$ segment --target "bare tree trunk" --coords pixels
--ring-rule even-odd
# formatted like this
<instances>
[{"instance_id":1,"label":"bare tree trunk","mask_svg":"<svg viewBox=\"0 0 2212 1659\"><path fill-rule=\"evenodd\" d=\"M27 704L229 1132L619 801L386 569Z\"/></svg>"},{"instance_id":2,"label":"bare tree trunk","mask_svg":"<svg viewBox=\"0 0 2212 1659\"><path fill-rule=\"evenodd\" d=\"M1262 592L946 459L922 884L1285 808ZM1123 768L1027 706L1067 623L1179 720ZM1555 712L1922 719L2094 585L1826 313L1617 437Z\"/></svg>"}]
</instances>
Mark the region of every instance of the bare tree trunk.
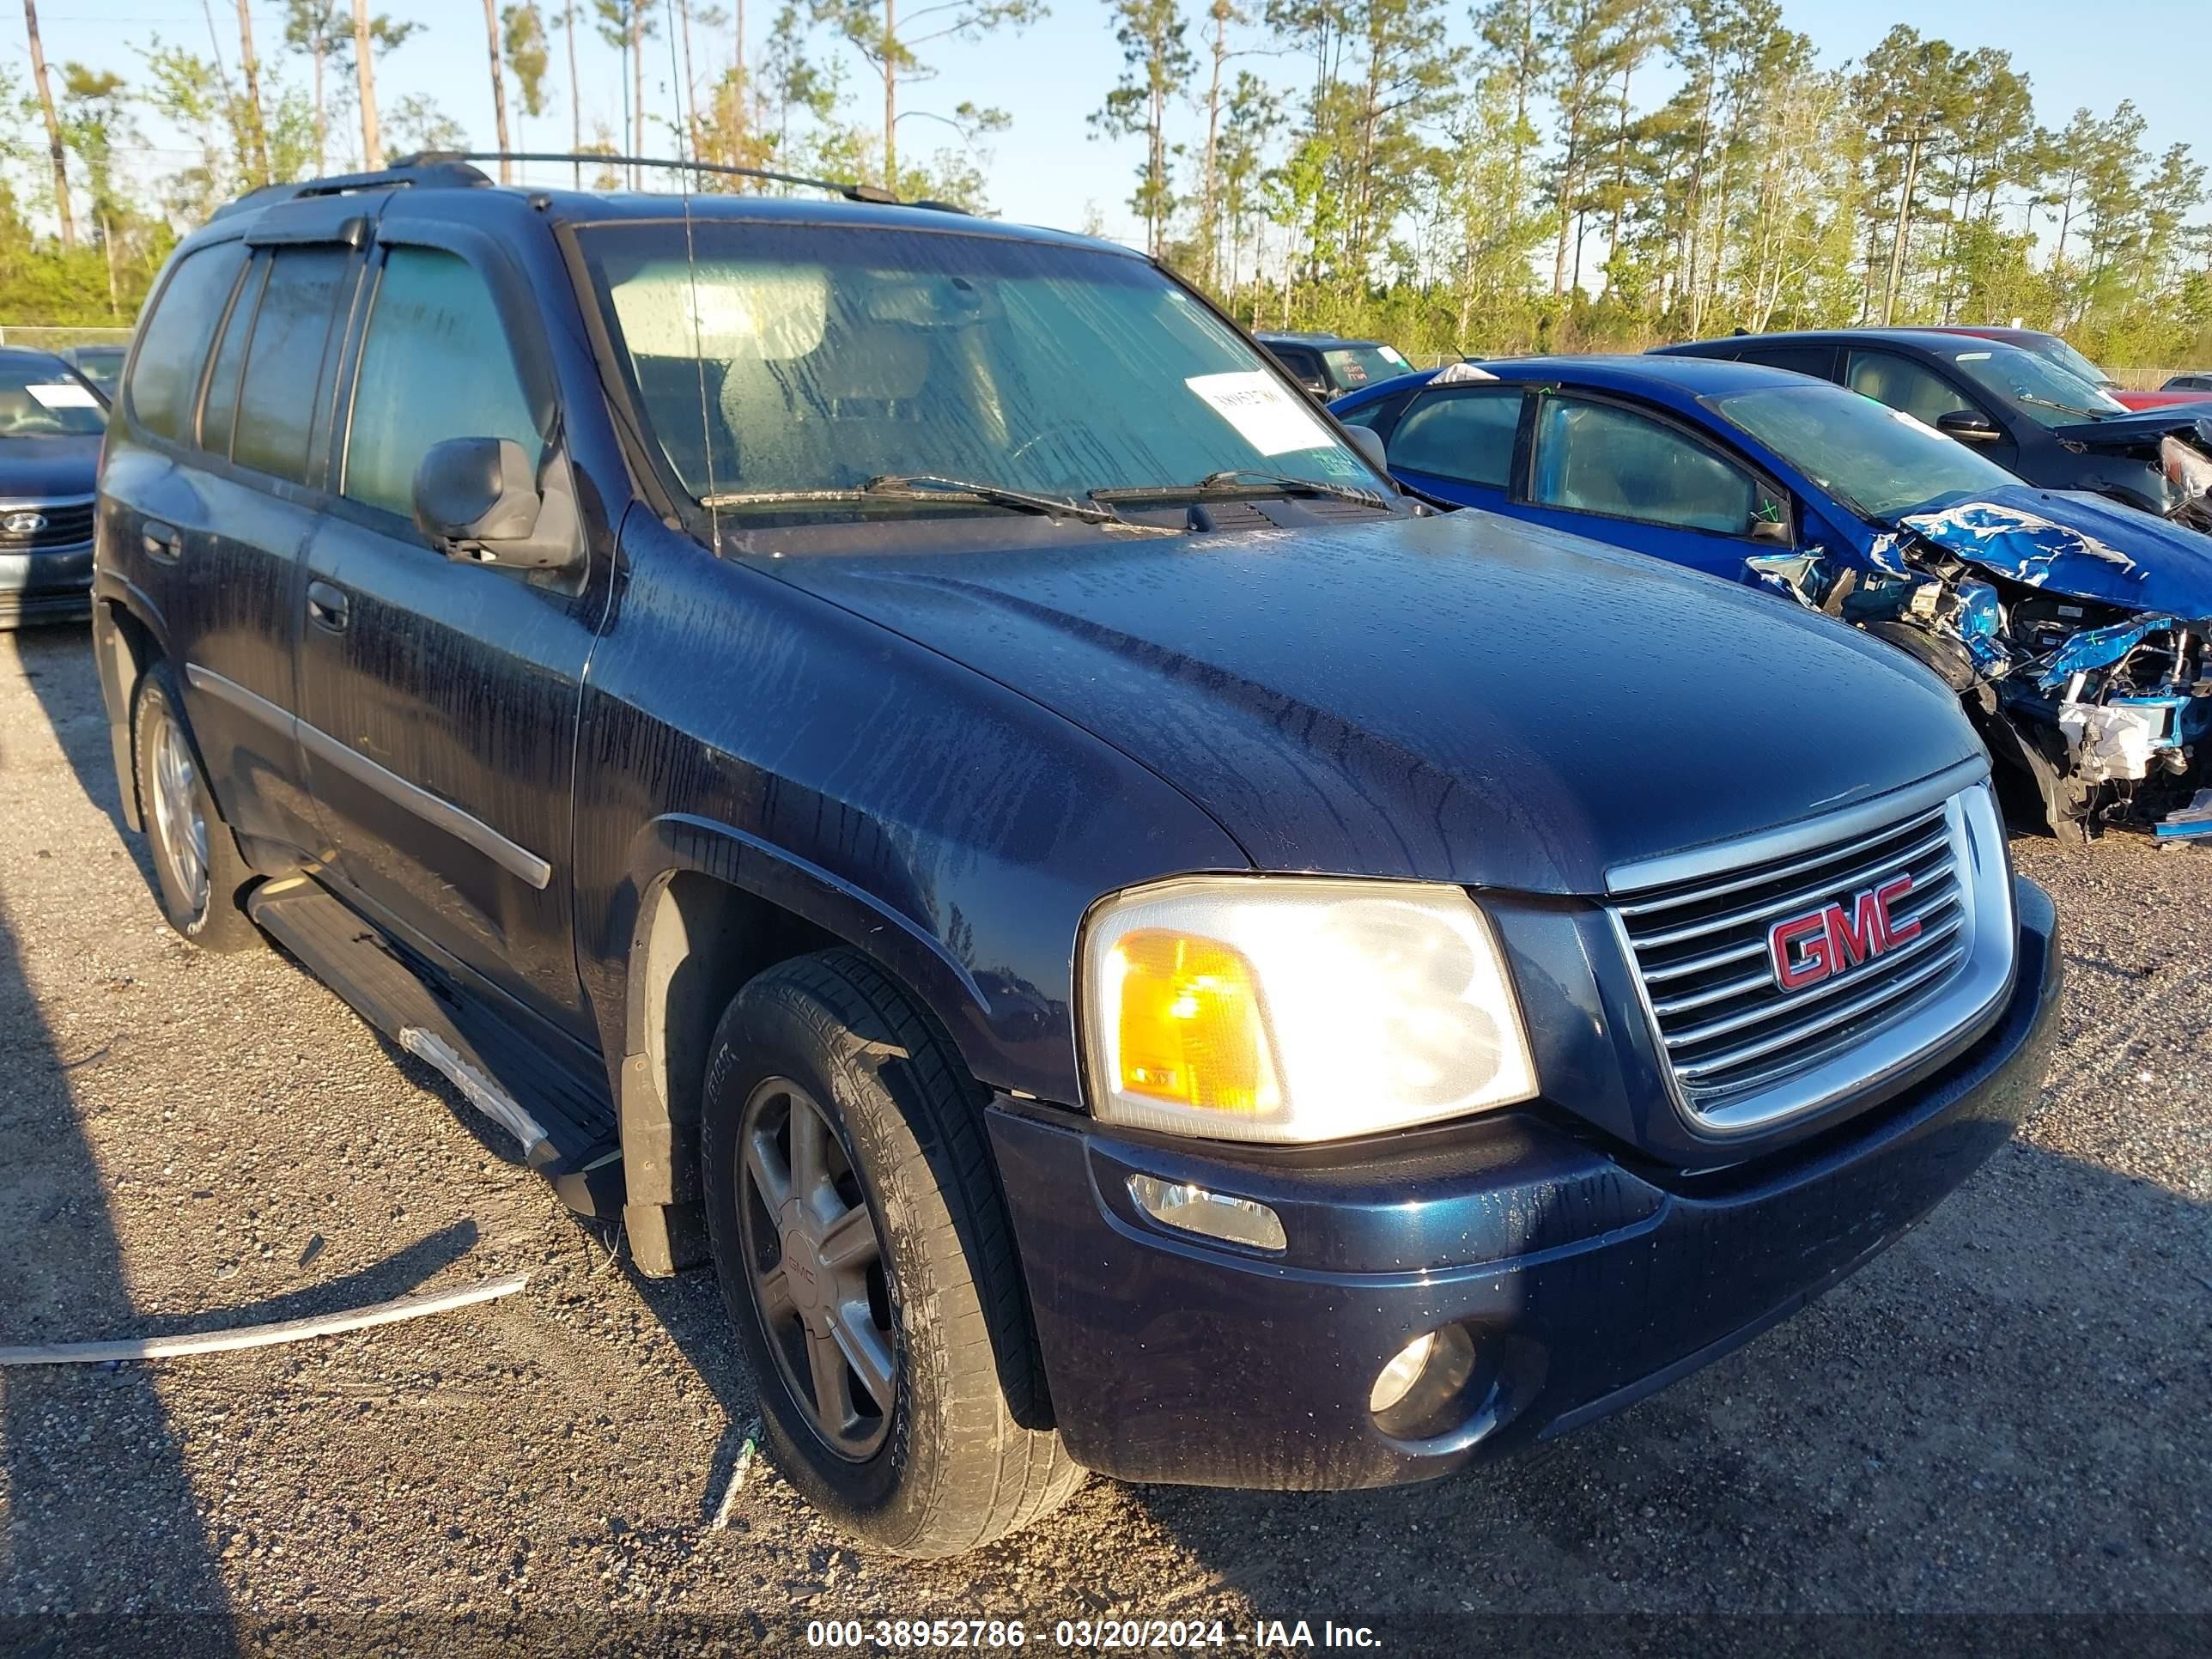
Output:
<instances>
[{"instance_id":1,"label":"bare tree trunk","mask_svg":"<svg viewBox=\"0 0 2212 1659\"><path fill-rule=\"evenodd\" d=\"M77 243L67 182L64 146L50 86L39 27L34 0L25 0L26 28L34 79L46 129L62 244L65 250L74 250Z\"/></svg>"},{"instance_id":2,"label":"bare tree trunk","mask_svg":"<svg viewBox=\"0 0 2212 1659\"><path fill-rule=\"evenodd\" d=\"M483 0L492 91L495 118L496 149L502 154L498 170L501 185L512 184L512 163L505 158L511 148L507 102L505 99L502 54L495 0ZM239 0L242 12L246 0Z\"/></svg>"},{"instance_id":3,"label":"bare tree trunk","mask_svg":"<svg viewBox=\"0 0 2212 1659\"><path fill-rule=\"evenodd\" d=\"M385 159L380 136L374 79L373 49L368 0L354 0L355 58L363 141L363 167L371 172L384 167Z\"/></svg>"},{"instance_id":4,"label":"bare tree trunk","mask_svg":"<svg viewBox=\"0 0 2212 1659\"><path fill-rule=\"evenodd\" d=\"M1915 192L1923 131L1916 128L1911 138L1908 149L1908 162L1901 192L1881 313L1882 326L1892 325L1898 289L1903 275L1905 249L1911 226L1911 204Z\"/></svg>"},{"instance_id":5,"label":"bare tree trunk","mask_svg":"<svg viewBox=\"0 0 2212 1659\"><path fill-rule=\"evenodd\" d=\"M642 94L642 58L644 20L643 0L630 0L629 44L630 54L632 120L630 140L633 155L643 156L646 149L644 138L645 113ZM641 171L634 166L632 169L632 188L641 189Z\"/></svg>"},{"instance_id":6,"label":"bare tree trunk","mask_svg":"<svg viewBox=\"0 0 2212 1659\"><path fill-rule=\"evenodd\" d=\"M895 0L884 0L884 36L883 42L884 189L896 191L896 145L895 137L897 39L896 33Z\"/></svg>"},{"instance_id":7,"label":"bare tree trunk","mask_svg":"<svg viewBox=\"0 0 2212 1659\"><path fill-rule=\"evenodd\" d=\"M568 64L571 86L572 131L572 155L580 155L582 149L582 127L580 87L575 45L575 27L580 0L570 0L562 15L566 27ZM580 160L572 162L574 188L581 189L581 164Z\"/></svg>"},{"instance_id":8,"label":"bare tree trunk","mask_svg":"<svg viewBox=\"0 0 2212 1659\"><path fill-rule=\"evenodd\" d=\"M1219 238L1217 175L1218 135L1222 73L1226 54L1225 33L1230 8L1225 3L1215 6L1212 15L1216 27L1212 52L1212 77L1206 102L1207 121L1204 155L1201 216L1204 233L1206 276L1208 282L1218 287L1218 250Z\"/></svg>"},{"instance_id":9,"label":"bare tree trunk","mask_svg":"<svg viewBox=\"0 0 2212 1659\"><path fill-rule=\"evenodd\" d=\"M258 88L258 64L253 42L248 0L236 0L242 56L242 64L250 131L260 183L266 184L274 181Z\"/></svg>"},{"instance_id":10,"label":"bare tree trunk","mask_svg":"<svg viewBox=\"0 0 2212 1659\"><path fill-rule=\"evenodd\" d=\"M102 211L99 216L100 228L105 261L109 306L112 319L120 319L120 307L112 240L112 224L107 216Z\"/></svg>"},{"instance_id":11,"label":"bare tree trunk","mask_svg":"<svg viewBox=\"0 0 2212 1659\"><path fill-rule=\"evenodd\" d=\"M328 173L326 108L325 86L325 63L326 45L323 32L326 21L319 20L316 31L312 39L311 52L316 156L316 170L319 176Z\"/></svg>"}]
</instances>

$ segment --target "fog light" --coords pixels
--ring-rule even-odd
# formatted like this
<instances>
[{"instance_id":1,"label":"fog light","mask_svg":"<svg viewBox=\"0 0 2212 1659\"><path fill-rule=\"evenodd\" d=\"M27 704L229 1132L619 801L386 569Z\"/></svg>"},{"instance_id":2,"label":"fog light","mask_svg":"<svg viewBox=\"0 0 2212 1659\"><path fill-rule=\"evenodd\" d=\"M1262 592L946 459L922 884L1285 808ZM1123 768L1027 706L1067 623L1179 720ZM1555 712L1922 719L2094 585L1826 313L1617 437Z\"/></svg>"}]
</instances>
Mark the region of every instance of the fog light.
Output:
<instances>
[{"instance_id":1,"label":"fog light","mask_svg":"<svg viewBox=\"0 0 2212 1659\"><path fill-rule=\"evenodd\" d=\"M1370 1391L1370 1411L1380 1417L1401 1401L1420 1377L1437 1344L1437 1334L1433 1330L1415 1338L1401 1350L1379 1373Z\"/></svg>"},{"instance_id":2,"label":"fog light","mask_svg":"<svg viewBox=\"0 0 2212 1659\"><path fill-rule=\"evenodd\" d=\"M1286 1249L1286 1236L1279 1215L1269 1206L1251 1200L1218 1194L1190 1183L1172 1183L1148 1175L1131 1174L1127 1182L1132 1198L1149 1216L1168 1226L1263 1250L1279 1252Z\"/></svg>"}]
</instances>

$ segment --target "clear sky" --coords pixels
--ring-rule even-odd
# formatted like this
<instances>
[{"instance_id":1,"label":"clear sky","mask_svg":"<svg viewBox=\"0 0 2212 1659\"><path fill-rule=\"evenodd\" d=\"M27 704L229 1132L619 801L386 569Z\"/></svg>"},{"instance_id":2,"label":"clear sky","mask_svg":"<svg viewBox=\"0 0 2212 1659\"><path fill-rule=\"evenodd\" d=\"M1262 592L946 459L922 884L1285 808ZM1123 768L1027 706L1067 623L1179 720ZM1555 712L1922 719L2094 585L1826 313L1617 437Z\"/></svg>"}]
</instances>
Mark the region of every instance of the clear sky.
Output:
<instances>
[{"instance_id":1,"label":"clear sky","mask_svg":"<svg viewBox=\"0 0 2212 1659\"><path fill-rule=\"evenodd\" d=\"M2082 0L1783 0L1788 24L1810 35L1830 66L1862 54L1900 19L1963 47L2002 46L2032 78L2041 119L2057 126L2083 104L2101 113L2131 97L2148 119L2147 143L2155 151L2179 141L2212 161L2212 100L2205 94L2212 27L2205 0L2135 0L2105 7ZM964 99L1006 109L1014 125L992 142L991 202L1009 218L1079 228L1093 205L1110 234L1133 237L1136 223L1125 205L1141 144L1092 140L1084 118L1098 106L1121 67L1103 0L1052 0L1052 16L1027 32L969 46L953 43L932 58L939 76L902 94L907 109L948 112ZM77 58L137 78L138 48L155 34L205 52L211 10L227 64L236 70L235 0L45 0L39 8L50 62ZM384 0L379 9L427 26L380 71L380 93L386 103L410 90L425 92L489 149L492 127L481 0ZM587 131L595 118L619 126L620 91L616 55L587 35L579 35ZM560 96L552 112L521 136L529 148L564 148L568 130L565 76L556 40L553 82ZM647 106L667 109L671 82L665 38L647 47ZM258 0L252 6L261 57L280 56L282 5ZM0 6L0 51L20 67L27 59L20 7ZM954 138L949 130L918 118L901 122L902 144L926 150ZM758 42L775 0L750 0L750 33ZM694 32L695 69L728 44ZM1254 58L1249 65L1288 80L1297 70L1281 58ZM871 108L863 66L841 48L850 64L861 109ZM1468 34L1466 0L1455 0L1449 14L1455 34ZM1203 0L1188 0L1195 41ZM1196 131L1195 113L1184 112L1186 136ZM155 169L176 159L147 156Z\"/></svg>"}]
</instances>

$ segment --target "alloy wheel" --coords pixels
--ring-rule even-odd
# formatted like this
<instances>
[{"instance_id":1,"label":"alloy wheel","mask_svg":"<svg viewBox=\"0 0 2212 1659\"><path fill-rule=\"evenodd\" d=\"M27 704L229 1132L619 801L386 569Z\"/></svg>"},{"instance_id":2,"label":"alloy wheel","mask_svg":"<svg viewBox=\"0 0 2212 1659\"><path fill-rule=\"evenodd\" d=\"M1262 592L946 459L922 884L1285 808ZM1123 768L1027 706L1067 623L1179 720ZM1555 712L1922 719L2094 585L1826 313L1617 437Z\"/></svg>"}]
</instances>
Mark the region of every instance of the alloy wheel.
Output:
<instances>
[{"instance_id":1,"label":"alloy wheel","mask_svg":"<svg viewBox=\"0 0 2212 1659\"><path fill-rule=\"evenodd\" d=\"M153 744L153 811L157 842L179 892L186 898L190 915L196 920L205 913L210 895L209 830L200 807L197 769L188 741L174 715L164 707Z\"/></svg>"},{"instance_id":2,"label":"alloy wheel","mask_svg":"<svg viewBox=\"0 0 2212 1659\"><path fill-rule=\"evenodd\" d=\"M756 1087L743 1112L738 1151L739 1230L755 1302L784 1379L826 1446L847 1461L863 1462L882 1447L894 1415L899 1359L880 1232L844 1137L822 1107L799 1084L773 1077Z\"/></svg>"}]
</instances>

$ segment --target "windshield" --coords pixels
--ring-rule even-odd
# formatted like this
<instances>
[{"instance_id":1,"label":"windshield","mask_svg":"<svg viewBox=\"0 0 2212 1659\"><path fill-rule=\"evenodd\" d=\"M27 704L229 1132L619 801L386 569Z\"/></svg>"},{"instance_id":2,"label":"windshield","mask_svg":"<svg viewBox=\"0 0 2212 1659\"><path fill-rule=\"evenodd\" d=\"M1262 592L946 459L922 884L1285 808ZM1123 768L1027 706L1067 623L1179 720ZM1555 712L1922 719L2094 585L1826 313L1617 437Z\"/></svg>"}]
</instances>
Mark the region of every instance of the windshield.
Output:
<instances>
[{"instance_id":1,"label":"windshield","mask_svg":"<svg viewBox=\"0 0 2212 1659\"><path fill-rule=\"evenodd\" d=\"M78 373L103 392L111 393L119 379L127 353L126 347L81 347L75 354L75 366Z\"/></svg>"},{"instance_id":2,"label":"windshield","mask_svg":"<svg viewBox=\"0 0 2212 1659\"><path fill-rule=\"evenodd\" d=\"M2047 358L2013 346L1993 342L1962 349L1946 349L1958 370L1983 390L2044 427L2063 426L2129 411L2094 384Z\"/></svg>"},{"instance_id":3,"label":"windshield","mask_svg":"<svg viewBox=\"0 0 2212 1659\"><path fill-rule=\"evenodd\" d=\"M1349 390L1410 372L1411 364L1393 348L1384 345L1359 345L1325 349L1322 353L1335 381Z\"/></svg>"},{"instance_id":4,"label":"windshield","mask_svg":"<svg viewBox=\"0 0 2212 1659\"><path fill-rule=\"evenodd\" d=\"M2116 386L2118 382L2104 370L2069 344L2056 337L2047 336L2027 349L2055 363L2068 373L2100 389Z\"/></svg>"},{"instance_id":5,"label":"windshield","mask_svg":"<svg viewBox=\"0 0 2212 1659\"><path fill-rule=\"evenodd\" d=\"M1808 382L1803 386L1771 388L1714 399L1710 405L1717 414L1774 452L1778 457L1867 519L1884 523L1945 497L1984 493L2015 482L2011 474L1914 418L1844 388Z\"/></svg>"},{"instance_id":6,"label":"windshield","mask_svg":"<svg viewBox=\"0 0 2212 1659\"><path fill-rule=\"evenodd\" d=\"M1321 483L1389 488L1312 410L1309 400L1200 302L1143 260L1115 253L986 234L724 221L690 226L691 263L683 222L593 227L581 234L587 262L652 433L687 493L720 506L788 511L826 493L858 490L878 477L931 476L1077 499L1089 491L1187 485L1225 470L1258 470ZM834 503L845 513L945 511L942 500Z\"/></svg>"},{"instance_id":7,"label":"windshield","mask_svg":"<svg viewBox=\"0 0 2212 1659\"><path fill-rule=\"evenodd\" d=\"M44 438L100 434L105 428L106 410L97 395L58 360L0 361L0 438Z\"/></svg>"}]
</instances>

